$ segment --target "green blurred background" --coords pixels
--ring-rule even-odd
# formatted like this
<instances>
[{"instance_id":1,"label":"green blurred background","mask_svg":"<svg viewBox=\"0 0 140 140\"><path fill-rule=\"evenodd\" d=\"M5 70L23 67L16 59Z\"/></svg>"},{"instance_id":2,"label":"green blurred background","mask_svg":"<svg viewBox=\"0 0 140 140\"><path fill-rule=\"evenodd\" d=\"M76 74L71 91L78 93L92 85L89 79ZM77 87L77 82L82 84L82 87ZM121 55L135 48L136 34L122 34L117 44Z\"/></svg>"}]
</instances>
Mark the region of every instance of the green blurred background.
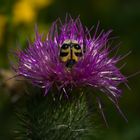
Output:
<instances>
[{"instance_id":1,"label":"green blurred background","mask_svg":"<svg viewBox=\"0 0 140 140\"><path fill-rule=\"evenodd\" d=\"M24 90L24 85L20 82L18 82L13 79L7 82L2 83L6 79L10 77L14 74L11 69L10 63L11 59L14 64L14 61L11 57L13 51L17 49L20 46L26 46L28 38L32 39L34 35L34 28L36 22L40 32L48 33L47 32L52 22L59 16L63 21L67 13L70 13L72 17L76 17L80 15L82 21L86 26L90 28L93 24L97 25L97 22L100 21L100 29L106 29L104 30L112 29L114 30L113 35L118 36L122 42L121 47L118 54L125 54L130 50L133 52L122 61L127 64L122 71L126 76L128 76L140 70L140 0L0 0L0 80L1 84L0 91L0 140L14 140L12 132L14 131L16 123L17 122L14 114L16 105L18 107L18 102L22 99ZM124 92L122 97L120 100L120 105L122 109L125 113L128 119L128 123L125 122L110 102L106 101L105 112L106 116L109 123L109 128L104 127L103 131L104 133L101 139L106 140L140 140L140 84L140 74L129 79L128 83L131 89L131 91L124 86L122 86Z\"/></svg>"}]
</instances>

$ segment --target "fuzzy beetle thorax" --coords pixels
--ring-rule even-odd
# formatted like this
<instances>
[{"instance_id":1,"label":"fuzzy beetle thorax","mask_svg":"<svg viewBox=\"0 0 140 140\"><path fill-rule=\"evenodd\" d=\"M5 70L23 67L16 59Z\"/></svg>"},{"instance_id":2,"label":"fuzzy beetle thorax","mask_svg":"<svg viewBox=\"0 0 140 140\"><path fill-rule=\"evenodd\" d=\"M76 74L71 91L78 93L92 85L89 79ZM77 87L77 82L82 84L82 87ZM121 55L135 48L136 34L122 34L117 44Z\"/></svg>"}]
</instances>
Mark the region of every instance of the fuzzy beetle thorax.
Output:
<instances>
[{"instance_id":1,"label":"fuzzy beetle thorax","mask_svg":"<svg viewBox=\"0 0 140 140\"><path fill-rule=\"evenodd\" d=\"M66 64L66 67L71 67L77 62L78 62L79 59L83 56L83 52L82 48L76 40L65 40L61 46L60 49L60 60Z\"/></svg>"}]
</instances>

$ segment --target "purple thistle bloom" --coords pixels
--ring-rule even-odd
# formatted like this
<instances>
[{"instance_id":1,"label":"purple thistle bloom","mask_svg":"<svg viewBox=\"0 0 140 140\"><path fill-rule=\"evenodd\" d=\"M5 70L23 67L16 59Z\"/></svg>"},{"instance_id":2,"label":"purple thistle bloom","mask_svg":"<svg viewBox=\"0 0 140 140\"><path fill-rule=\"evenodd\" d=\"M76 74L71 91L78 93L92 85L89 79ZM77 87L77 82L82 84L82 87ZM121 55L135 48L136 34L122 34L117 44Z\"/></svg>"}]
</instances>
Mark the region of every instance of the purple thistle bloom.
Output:
<instances>
[{"instance_id":1,"label":"purple thistle bloom","mask_svg":"<svg viewBox=\"0 0 140 140\"><path fill-rule=\"evenodd\" d=\"M55 85L60 89L64 90L70 87L90 86L98 89L105 93L107 96L116 106L119 109L117 101L122 91L117 87L121 83L126 83L126 77L121 74L120 69L115 66L121 58L116 56L112 57L109 56L110 52L115 48L111 48L108 44L110 37L111 29L107 32L102 32L97 36L97 28L93 36L90 35L90 30L83 26L79 18L75 19L69 18L71 19L66 20L64 24L59 20L54 22L45 40L43 40L43 36L39 34L36 30L36 37L34 43L30 44L26 50L17 52L18 58L19 59L18 66L16 69L17 74L26 78L30 80L34 84L46 90L45 94L47 94L48 90ZM73 64L72 68L68 68L65 63L61 61L60 56L60 50L62 46L67 39L69 41L73 40L77 42L81 48L82 52L82 57L79 58L77 62Z\"/></svg>"}]
</instances>

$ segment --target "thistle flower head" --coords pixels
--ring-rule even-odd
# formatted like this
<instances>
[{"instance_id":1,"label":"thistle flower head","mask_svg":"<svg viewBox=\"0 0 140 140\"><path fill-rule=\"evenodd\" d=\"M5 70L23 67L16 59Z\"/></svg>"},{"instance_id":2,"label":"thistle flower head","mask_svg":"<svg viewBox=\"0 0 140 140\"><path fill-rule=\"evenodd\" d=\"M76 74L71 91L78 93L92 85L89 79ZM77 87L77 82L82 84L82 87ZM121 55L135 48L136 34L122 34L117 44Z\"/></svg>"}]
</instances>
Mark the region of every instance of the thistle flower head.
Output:
<instances>
[{"instance_id":1,"label":"thistle flower head","mask_svg":"<svg viewBox=\"0 0 140 140\"><path fill-rule=\"evenodd\" d=\"M34 84L46 90L45 94L47 94L48 90L54 86L54 85L58 87L58 89L67 89L70 87L75 87L90 86L98 89L105 93L108 97L114 101L119 97L121 91L118 87L120 83L126 82L126 78L121 74L120 69L116 67L116 65L120 59L120 57L110 57L109 54L113 50L113 46L107 46L110 38L111 29L107 32L102 32L97 35L97 30L96 28L93 36L90 35L90 30L83 26L79 18L75 19L69 18L63 23L59 20L55 21L52 25L49 32L44 41L42 35L40 35L37 30L35 39L33 43L29 43L29 45L25 51L18 51L17 53L19 61L16 70L17 74L26 78L30 80Z\"/></svg>"}]
</instances>

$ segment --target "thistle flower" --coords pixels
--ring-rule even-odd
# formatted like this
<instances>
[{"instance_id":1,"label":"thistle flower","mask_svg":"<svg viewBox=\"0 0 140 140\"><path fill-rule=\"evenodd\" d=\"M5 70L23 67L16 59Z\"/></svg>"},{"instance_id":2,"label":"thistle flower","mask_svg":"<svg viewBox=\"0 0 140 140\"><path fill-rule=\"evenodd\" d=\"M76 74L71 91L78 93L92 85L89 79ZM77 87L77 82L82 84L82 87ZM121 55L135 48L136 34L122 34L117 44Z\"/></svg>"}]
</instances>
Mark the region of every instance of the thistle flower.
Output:
<instances>
[{"instance_id":1,"label":"thistle flower","mask_svg":"<svg viewBox=\"0 0 140 140\"><path fill-rule=\"evenodd\" d=\"M118 106L118 97L121 95L121 91L118 87L120 83L126 83L126 77L122 75L119 68L116 67L116 64L122 59L116 56L112 57L109 56L110 52L115 48L112 46L108 46L108 44L110 37L111 30L106 32L102 32L97 35L97 28L95 31L93 36L90 35L90 30L83 26L79 18L75 19L70 18L65 20L65 23L63 23L59 20L55 21L52 25L48 34L45 40L43 40L43 35L40 35L36 29L36 36L34 42L29 44L28 48L24 51L18 51L17 54L19 60L18 65L16 69L17 74L26 78L30 80L33 84L42 87L40 88L45 88L45 95L48 93L49 89L53 87L54 85L58 87L58 89L63 89L65 93L70 87L78 87L89 86L98 89L106 94L109 99L114 103L119 110L121 112Z\"/></svg>"}]
</instances>

